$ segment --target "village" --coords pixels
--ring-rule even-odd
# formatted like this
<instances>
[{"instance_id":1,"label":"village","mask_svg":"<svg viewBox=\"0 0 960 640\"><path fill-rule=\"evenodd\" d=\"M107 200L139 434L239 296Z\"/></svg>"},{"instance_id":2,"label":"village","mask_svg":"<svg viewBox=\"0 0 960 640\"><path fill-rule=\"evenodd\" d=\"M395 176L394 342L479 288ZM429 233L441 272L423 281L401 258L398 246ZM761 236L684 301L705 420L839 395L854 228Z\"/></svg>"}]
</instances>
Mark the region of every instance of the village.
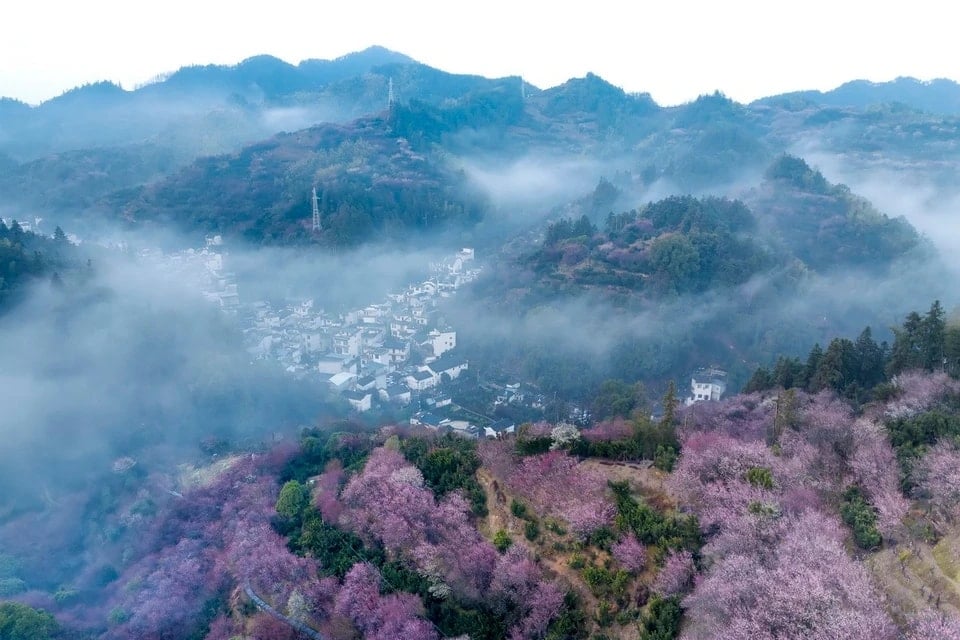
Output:
<instances>
[{"instance_id":1,"label":"village","mask_svg":"<svg viewBox=\"0 0 960 640\"><path fill-rule=\"evenodd\" d=\"M225 268L230 259L220 236L211 236L204 248L165 254L157 250L140 250L139 257L161 265L167 273L199 289L205 299L236 320L243 333L245 346L252 359L277 361L289 375L313 382L342 399L356 414L389 414L416 425L450 429L469 437L491 437L515 431L517 421L488 415L495 407L513 405L533 412L542 411L546 399L534 389L518 382L498 384L487 380L483 385L484 400L468 408L455 405L452 392L467 389L472 398L477 384L463 385L461 376L470 366L457 349L457 330L442 319L439 303L479 276L481 269L472 248L464 248L431 264L427 277L368 305L344 311L328 311L315 305L313 299L302 299L279 305L264 300L242 301L236 276ZM588 417L577 407L578 417Z\"/></svg>"},{"instance_id":2,"label":"village","mask_svg":"<svg viewBox=\"0 0 960 640\"><path fill-rule=\"evenodd\" d=\"M457 348L457 331L442 318L440 302L455 295L460 288L476 280L482 270L472 248L464 248L431 264L427 277L366 306L333 312L315 306L313 298L300 299L277 305L265 300L242 302L236 276L226 268L229 255L220 236L210 236L202 250L190 249L166 255L158 250L141 250L138 257L160 264L168 274L199 289L205 299L236 320L243 333L245 346L252 359L276 361L291 376L317 383L317 387L340 398L355 414L385 415L434 429L448 428L470 438L491 437L514 432L519 422L545 416L585 426L592 419L587 408L565 403L560 416L536 387L517 381L480 380L467 361ZM694 372L686 404L719 399L725 391L725 372L715 367Z\"/></svg>"}]
</instances>

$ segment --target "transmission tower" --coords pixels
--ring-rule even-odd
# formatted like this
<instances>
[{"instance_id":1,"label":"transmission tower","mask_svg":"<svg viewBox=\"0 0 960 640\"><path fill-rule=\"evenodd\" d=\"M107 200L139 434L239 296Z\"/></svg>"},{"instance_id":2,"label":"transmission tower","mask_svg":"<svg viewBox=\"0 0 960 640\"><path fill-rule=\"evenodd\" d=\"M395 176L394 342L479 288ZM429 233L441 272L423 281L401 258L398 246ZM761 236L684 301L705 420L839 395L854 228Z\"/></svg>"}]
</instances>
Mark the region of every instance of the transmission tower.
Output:
<instances>
[{"instance_id":1,"label":"transmission tower","mask_svg":"<svg viewBox=\"0 0 960 640\"><path fill-rule=\"evenodd\" d=\"M320 215L319 200L315 186L312 191L312 229L314 232L322 230Z\"/></svg>"},{"instance_id":2,"label":"transmission tower","mask_svg":"<svg viewBox=\"0 0 960 640\"><path fill-rule=\"evenodd\" d=\"M525 83L521 75L520 79L521 91L521 96L522 100L526 100L526 96Z\"/></svg>"},{"instance_id":3,"label":"transmission tower","mask_svg":"<svg viewBox=\"0 0 960 640\"><path fill-rule=\"evenodd\" d=\"M392 110L395 103L395 99L392 76L388 83L388 110Z\"/></svg>"}]
</instances>

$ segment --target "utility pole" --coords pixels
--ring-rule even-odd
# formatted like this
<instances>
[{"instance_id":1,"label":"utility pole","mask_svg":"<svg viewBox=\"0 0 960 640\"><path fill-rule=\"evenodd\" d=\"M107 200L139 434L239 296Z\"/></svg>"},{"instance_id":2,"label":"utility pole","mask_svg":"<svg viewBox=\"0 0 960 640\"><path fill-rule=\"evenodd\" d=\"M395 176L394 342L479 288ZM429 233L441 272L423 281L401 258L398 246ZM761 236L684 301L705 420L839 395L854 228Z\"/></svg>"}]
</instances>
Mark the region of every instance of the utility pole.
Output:
<instances>
[{"instance_id":1,"label":"utility pole","mask_svg":"<svg viewBox=\"0 0 960 640\"><path fill-rule=\"evenodd\" d=\"M322 230L319 206L319 200L315 186L312 191L312 230L315 232Z\"/></svg>"}]
</instances>

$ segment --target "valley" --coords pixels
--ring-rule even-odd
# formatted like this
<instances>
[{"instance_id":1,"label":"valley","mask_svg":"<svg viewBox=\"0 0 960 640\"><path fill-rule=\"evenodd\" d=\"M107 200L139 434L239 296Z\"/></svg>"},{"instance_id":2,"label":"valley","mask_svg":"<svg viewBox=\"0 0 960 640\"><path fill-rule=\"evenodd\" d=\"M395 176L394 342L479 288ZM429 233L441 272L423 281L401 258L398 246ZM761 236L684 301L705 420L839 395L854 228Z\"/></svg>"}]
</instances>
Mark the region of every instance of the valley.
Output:
<instances>
[{"instance_id":1,"label":"valley","mask_svg":"<svg viewBox=\"0 0 960 640\"><path fill-rule=\"evenodd\" d=\"M518 76L492 78L447 72L374 46L333 60L286 61L261 55L234 65L187 66L130 91L108 81L79 87L38 105L0 100L0 494L0 640L532 639L947 639L960 635L957 555L960 520L960 304L953 236L960 154L960 87L952 81L851 82L831 91L802 91L740 103L718 91L672 106L615 86L593 72L544 89Z\"/></svg>"}]
</instances>

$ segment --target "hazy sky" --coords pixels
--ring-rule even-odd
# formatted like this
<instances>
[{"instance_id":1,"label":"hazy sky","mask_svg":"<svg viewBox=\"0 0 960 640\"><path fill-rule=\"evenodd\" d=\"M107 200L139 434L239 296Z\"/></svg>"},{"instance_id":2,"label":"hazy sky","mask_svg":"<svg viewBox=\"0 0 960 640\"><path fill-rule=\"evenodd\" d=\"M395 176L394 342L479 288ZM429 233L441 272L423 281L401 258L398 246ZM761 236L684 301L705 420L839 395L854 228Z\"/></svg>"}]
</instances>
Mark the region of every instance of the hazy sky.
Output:
<instances>
[{"instance_id":1,"label":"hazy sky","mask_svg":"<svg viewBox=\"0 0 960 640\"><path fill-rule=\"evenodd\" d=\"M649 91L659 103L676 104L717 89L740 101L801 88L829 89L855 77L881 81L907 74L921 78L960 77L955 45L955 26L938 1L914 0L909 3L850 0L809 0L799 3L741 0L679 0L652 2L593 0L588 2L405 0L294 1L200 0L13 0L0 6L0 94L36 103L80 84L106 79L130 88L161 73L189 64L232 63L265 52L294 63L306 58L333 58L377 43L448 71L496 76L519 75L544 88L592 71L629 91Z\"/></svg>"}]
</instances>

